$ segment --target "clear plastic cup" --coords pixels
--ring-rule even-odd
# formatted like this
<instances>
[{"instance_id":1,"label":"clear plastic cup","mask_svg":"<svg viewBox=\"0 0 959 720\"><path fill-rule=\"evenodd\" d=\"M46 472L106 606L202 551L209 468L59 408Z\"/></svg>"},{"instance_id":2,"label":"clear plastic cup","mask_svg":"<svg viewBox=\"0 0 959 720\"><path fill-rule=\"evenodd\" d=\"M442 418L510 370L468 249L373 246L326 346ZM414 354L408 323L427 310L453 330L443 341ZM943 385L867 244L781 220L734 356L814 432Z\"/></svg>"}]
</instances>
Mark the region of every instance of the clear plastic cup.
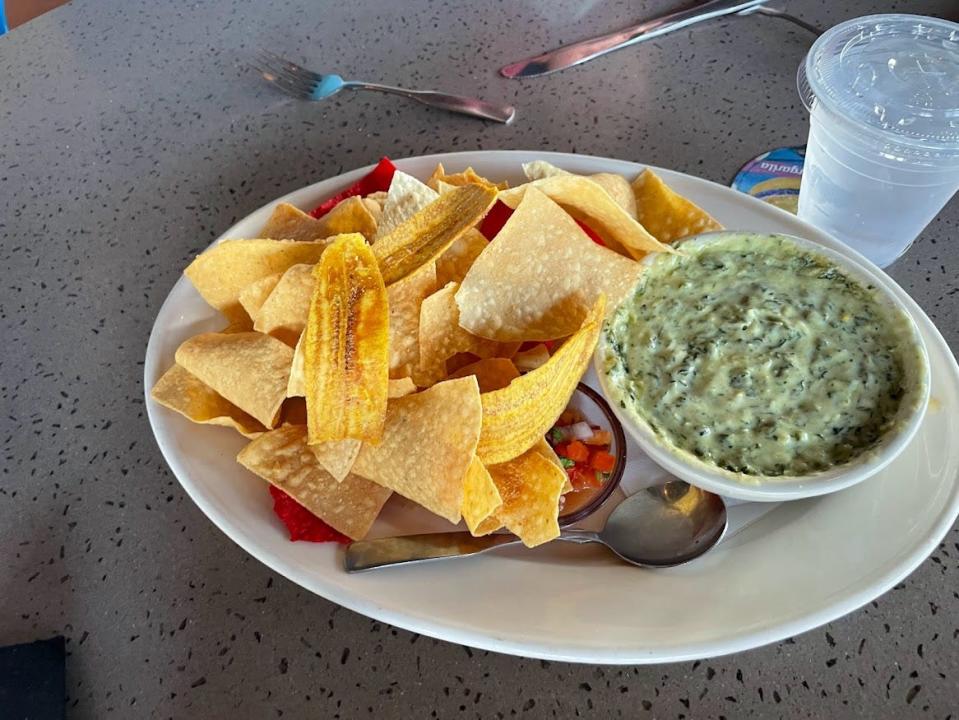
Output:
<instances>
[{"instance_id":1,"label":"clear plastic cup","mask_svg":"<svg viewBox=\"0 0 959 720\"><path fill-rule=\"evenodd\" d=\"M822 35L811 48L798 73L799 90L811 118L798 211L800 217L856 249L882 268L901 256L959 188L959 24L924 16L889 14L862 17L839 24Z\"/></svg>"}]
</instances>

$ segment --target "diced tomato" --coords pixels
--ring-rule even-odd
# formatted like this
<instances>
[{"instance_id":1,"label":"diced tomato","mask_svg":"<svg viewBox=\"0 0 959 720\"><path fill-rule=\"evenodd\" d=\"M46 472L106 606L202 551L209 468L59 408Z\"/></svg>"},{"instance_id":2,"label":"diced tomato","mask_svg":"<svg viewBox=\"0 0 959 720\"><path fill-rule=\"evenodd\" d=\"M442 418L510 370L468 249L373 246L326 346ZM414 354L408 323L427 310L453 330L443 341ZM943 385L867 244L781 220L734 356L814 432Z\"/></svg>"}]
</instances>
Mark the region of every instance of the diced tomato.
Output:
<instances>
[{"instance_id":1,"label":"diced tomato","mask_svg":"<svg viewBox=\"0 0 959 720\"><path fill-rule=\"evenodd\" d=\"M578 464L572 468L566 470L571 483L575 491L580 491L586 489L600 488L603 484L603 480L599 477L595 471L583 465Z\"/></svg>"},{"instance_id":2,"label":"diced tomato","mask_svg":"<svg viewBox=\"0 0 959 720\"><path fill-rule=\"evenodd\" d=\"M610 446L612 441L611 432L594 428L592 437L584 441L587 445L600 446Z\"/></svg>"},{"instance_id":3,"label":"diced tomato","mask_svg":"<svg viewBox=\"0 0 959 720\"><path fill-rule=\"evenodd\" d=\"M310 215L316 218L320 218L331 210L339 203L347 198L359 195L363 196L380 191L388 191L396 168L394 164L387 157L383 157L370 173L363 177L351 186L325 201L311 211Z\"/></svg>"},{"instance_id":4,"label":"diced tomato","mask_svg":"<svg viewBox=\"0 0 959 720\"><path fill-rule=\"evenodd\" d=\"M585 444L577 440L573 440L566 445L563 455L568 458L578 463L586 463L589 458L589 450Z\"/></svg>"},{"instance_id":5,"label":"diced tomato","mask_svg":"<svg viewBox=\"0 0 959 720\"><path fill-rule=\"evenodd\" d=\"M498 233L509 219L513 212L511 208L501 201L496 201L485 217L480 225L480 231L488 240L492 240Z\"/></svg>"},{"instance_id":6,"label":"diced tomato","mask_svg":"<svg viewBox=\"0 0 959 720\"><path fill-rule=\"evenodd\" d=\"M269 489L274 501L274 512L287 528L291 541L332 542L347 544L351 542L350 538L338 532L298 503L290 496L271 484Z\"/></svg>"},{"instance_id":7,"label":"diced tomato","mask_svg":"<svg viewBox=\"0 0 959 720\"><path fill-rule=\"evenodd\" d=\"M615 464L615 456L604 450L594 450L590 456L589 464L591 468L598 471L607 473L612 471Z\"/></svg>"}]
</instances>

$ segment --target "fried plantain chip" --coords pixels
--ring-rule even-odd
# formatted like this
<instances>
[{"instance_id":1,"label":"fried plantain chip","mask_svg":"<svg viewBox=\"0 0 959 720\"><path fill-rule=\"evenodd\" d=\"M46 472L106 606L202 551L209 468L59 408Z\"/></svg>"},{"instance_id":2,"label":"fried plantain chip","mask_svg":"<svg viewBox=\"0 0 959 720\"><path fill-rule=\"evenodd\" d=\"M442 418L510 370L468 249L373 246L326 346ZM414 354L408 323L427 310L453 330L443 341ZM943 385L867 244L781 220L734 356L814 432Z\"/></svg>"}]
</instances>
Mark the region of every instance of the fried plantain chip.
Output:
<instances>
[{"instance_id":1,"label":"fried plantain chip","mask_svg":"<svg viewBox=\"0 0 959 720\"><path fill-rule=\"evenodd\" d=\"M547 340L568 336L579 327L585 314L602 290L608 295L611 309L630 293L643 272L641 264L593 243L565 211L534 187L530 187L517 208L495 238L472 265L456 295L460 325L473 334L500 341Z\"/></svg>"},{"instance_id":2,"label":"fried plantain chip","mask_svg":"<svg viewBox=\"0 0 959 720\"><path fill-rule=\"evenodd\" d=\"M254 332L208 333L195 336L184 342L176 351L176 363L227 400L258 420L263 425L270 429L276 425L281 405L285 396L294 351L282 342L270 336Z\"/></svg>"},{"instance_id":3,"label":"fried plantain chip","mask_svg":"<svg viewBox=\"0 0 959 720\"><path fill-rule=\"evenodd\" d=\"M588 363L597 341L605 311L605 296L600 295L578 331L561 345L544 365L515 379L506 388L482 394L483 419L481 436L476 453L488 468L491 464L505 462L522 454L542 438L565 408Z\"/></svg>"},{"instance_id":4,"label":"fried plantain chip","mask_svg":"<svg viewBox=\"0 0 959 720\"><path fill-rule=\"evenodd\" d=\"M380 439L386 412L389 366L388 330L389 324L387 293L373 253L360 234L337 236L314 270L315 283L303 344L304 372L310 444L332 440L354 439L376 442Z\"/></svg>"},{"instance_id":5,"label":"fried plantain chip","mask_svg":"<svg viewBox=\"0 0 959 720\"><path fill-rule=\"evenodd\" d=\"M722 225L694 203L672 190L651 169L646 169L633 181L632 188L636 199L639 220L661 243L671 243L686 237L704 232L722 229Z\"/></svg>"},{"instance_id":6,"label":"fried plantain chip","mask_svg":"<svg viewBox=\"0 0 959 720\"><path fill-rule=\"evenodd\" d=\"M246 316L240 302L240 293L250 284L268 276L286 271L291 266L300 263L317 263L327 245L326 241L312 241L308 242L287 240L252 239L248 240L225 240L215 245L194 259L184 272L207 303L224 313L230 319Z\"/></svg>"},{"instance_id":7,"label":"fried plantain chip","mask_svg":"<svg viewBox=\"0 0 959 720\"><path fill-rule=\"evenodd\" d=\"M233 428L246 437L252 438L268 430L263 424L227 400L179 365L174 364L157 382L151 391L151 397L160 404L179 413L195 423L217 425Z\"/></svg>"},{"instance_id":8,"label":"fried plantain chip","mask_svg":"<svg viewBox=\"0 0 959 720\"><path fill-rule=\"evenodd\" d=\"M479 435L482 412L478 387L474 378L470 377L441 382L426 390L389 401L382 442L378 445L364 443L351 471L389 488L438 515L454 523L460 520L466 474L472 460Z\"/></svg>"},{"instance_id":9,"label":"fried plantain chip","mask_svg":"<svg viewBox=\"0 0 959 720\"><path fill-rule=\"evenodd\" d=\"M255 330L276 337L291 346L296 345L306 324L311 299L315 283L313 276L313 265L298 264L289 268L282 276L272 291L253 316Z\"/></svg>"},{"instance_id":10,"label":"fried plantain chip","mask_svg":"<svg viewBox=\"0 0 959 720\"><path fill-rule=\"evenodd\" d=\"M289 495L300 504L333 528L355 540L363 539L391 494L388 489L350 473L340 483L323 469L306 441L306 427L296 425L285 425L277 429L264 433L244 448L236 458L240 464Z\"/></svg>"},{"instance_id":11,"label":"fried plantain chip","mask_svg":"<svg viewBox=\"0 0 959 720\"><path fill-rule=\"evenodd\" d=\"M372 248L379 262L384 281L388 286L409 275L422 266L432 262L484 216L496 198L496 190L470 184L459 188L443 195L408 219L388 234L378 239Z\"/></svg>"}]
</instances>

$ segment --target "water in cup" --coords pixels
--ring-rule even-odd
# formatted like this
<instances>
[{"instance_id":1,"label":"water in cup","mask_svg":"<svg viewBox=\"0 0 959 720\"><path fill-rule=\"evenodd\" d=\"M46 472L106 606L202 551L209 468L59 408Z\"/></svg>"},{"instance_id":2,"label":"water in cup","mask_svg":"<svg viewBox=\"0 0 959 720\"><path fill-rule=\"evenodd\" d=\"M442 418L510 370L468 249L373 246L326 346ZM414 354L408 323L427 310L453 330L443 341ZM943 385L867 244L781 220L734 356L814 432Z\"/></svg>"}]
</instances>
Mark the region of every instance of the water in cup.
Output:
<instances>
[{"instance_id":1,"label":"water in cup","mask_svg":"<svg viewBox=\"0 0 959 720\"><path fill-rule=\"evenodd\" d=\"M959 188L959 24L922 16L900 15L876 15L849 21L832 28L815 42L799 72L800 91L811 116L803 179L799 199L799 216L848 244L882 267L890 264L904 252Z\"/></svg>"}]
</instances>

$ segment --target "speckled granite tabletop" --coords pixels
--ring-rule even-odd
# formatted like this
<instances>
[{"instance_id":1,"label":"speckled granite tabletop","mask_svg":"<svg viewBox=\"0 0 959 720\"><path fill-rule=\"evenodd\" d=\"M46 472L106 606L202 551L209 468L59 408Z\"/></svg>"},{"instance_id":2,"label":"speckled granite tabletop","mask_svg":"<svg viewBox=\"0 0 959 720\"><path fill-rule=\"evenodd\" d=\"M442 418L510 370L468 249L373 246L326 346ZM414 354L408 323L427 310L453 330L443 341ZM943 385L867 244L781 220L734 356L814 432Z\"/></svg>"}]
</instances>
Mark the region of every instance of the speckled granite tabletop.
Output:
<instances>
[{"instance_id":1,"label":"speckled granite tabletop","mask_svg":"<svg viewBox=\"0 0 959 720\"><path fill-rule=\"evenodd\" d=\"M0 438L0 645L61 634L67 636L69 717L131 717L580 717L736 718L953 717L959 700L959 538L955 531L905 583L849 617L777 645L720 659L655 667L589 667L505 657L421 637L358 616L297 588L248 556L215 528L186 497L160 457L143 412L142 357L154 315L187 259L238 218L279 194L389 154L399 156L464 149L539 148L641 160L726 182L744 161L769 148L803 141L807 123L792 80L810 36L780 20L754 17L713 22L548 78L511 83L493 73L501 62L664 10L670 2L496 2L318 3L222 0L185 4L139 0L78 0L0 39L0 335ZM277 97L241 67L243 59L258 45L280 48L318 67L391 82L441 87L514 102L521 114L513 127L494 126L378 96L341 97L324 105L296 104ZM890 273L925 307L953 348L959 347L959 198L951 203ZM955 0L867 1L796 0L789 9L822 26L871 12L898 10L957 16Z\"/></svg>"}]
</instances>

